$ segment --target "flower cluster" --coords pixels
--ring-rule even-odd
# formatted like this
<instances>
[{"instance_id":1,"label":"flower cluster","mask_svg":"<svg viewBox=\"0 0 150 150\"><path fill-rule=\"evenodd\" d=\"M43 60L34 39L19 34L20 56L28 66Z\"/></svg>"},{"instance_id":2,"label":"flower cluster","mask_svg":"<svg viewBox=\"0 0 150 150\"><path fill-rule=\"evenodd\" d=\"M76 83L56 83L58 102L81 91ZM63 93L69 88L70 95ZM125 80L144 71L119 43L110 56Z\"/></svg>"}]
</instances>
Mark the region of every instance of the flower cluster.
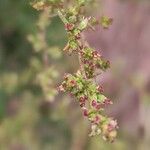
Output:
<instances>
[{"instance_id":1,"label":"flower cluster","mask_svg":"<svg viewBox=\"0 0 150 150\"><path fill-rule=\"evenodd\" d=\"M84 69L86 77L88 78L92 78L95 77L95 73L97 69L100 69L104 71L108 68L110 67L110 65L109 61L107 61L102 57L103 56L99 54L98 51L94 50L91 50L93 49L89 47L85 47L84 50L83 48L81 52L80 50L81 60L83 64Z\"/></svg>"},{"instance_id":2,"label":"flower cluster","mask_svg":"<svg viewBox=\"0 0 150 150\"><path fill-rule=\"evenodd\" d=\"M91 130L90 136L92 136L102 134L104 139L106 139L112 142L116 136L116 133L117 125L116 121L103 115L104 109L106 107L111 104L112 104L112 101L104 96L103 94L103 90L101 85L96 85L92 80L88 80L82 76L82 74L79 70L75 75L67 74L64 76L64 80L62 84L59 86L59 90L64 92L68 92L71 96L75 97L79 103L80 106L84 116L88 118L88 119L91 123L91 127L92 131Z\"/></svg>"},{"instance_id":3,"label":"flower cluster","mask_svg":"<svg viewBox=\"0 0 150 150\"><path fill-rule=\"evenodd\" d=\"M102 134L103 138L108 141L113 142L117 134L116 129L118 128L116 120L114 120L111 118L107 117L104 113L105 108L113 102L110 99L106 98L103 93L104 91L101 85L97 85L93 79L102 71L106 71L110 65L109 61L105 60L99 52L90 47L83 37L84 36L83 32L88 29L95 30L95 25L100 25L105 29L109 27L112 23L112 19L103 15L99 20L94 17L86 17L86 11L85 6L89 5L93 1L87 0L77 0L73 1L57 0L41 0L42 3L38 2L39 3L34 3L33 7L39 10L46 8L52 9L51 13L57 13L59 17L62 21L64 23L64 27L66 31L68 36L68 40L67 44L63 50L70 53L74 52L78 54L80 66L78 71L74 74L65 74L63 83L59 87L59 91L67 92L77 100L80 106L84 116L87 117L91 124L91 130L90 136Z\"/></svg>"},{"instance_id":4,"label":"flower cluster","mask_svg":"<svg viewBox=\"0 0 150 150\"><path fill-rule=\"evenodd\" d=\"M86 18L82 17L84 16L80 16L78 15L80 10L77 6L75 9L68 9L67 12L59 11L59 15L64 23L65 24L65 28L67 32L68 36L68 42L65 48L63 49L71 52L74 51L78 51L80 49L81 43L81 34L84 29L88 26L88 20L90 19Z\"/></svg>"}]
</instances>

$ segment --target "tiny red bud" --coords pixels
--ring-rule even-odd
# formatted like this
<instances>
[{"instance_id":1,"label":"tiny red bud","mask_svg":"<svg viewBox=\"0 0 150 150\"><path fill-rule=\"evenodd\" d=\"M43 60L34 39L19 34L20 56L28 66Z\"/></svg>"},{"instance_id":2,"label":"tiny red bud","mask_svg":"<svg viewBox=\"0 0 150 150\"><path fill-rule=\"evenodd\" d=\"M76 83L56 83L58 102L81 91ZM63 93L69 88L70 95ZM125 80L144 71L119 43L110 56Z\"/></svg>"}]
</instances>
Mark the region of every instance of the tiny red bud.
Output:
<instances>
[{"instance_id":1,"label":"tiny red bud","mask_svg":"<svg viewBox=\"0 0 150 150\"><path fill-rule=\"evenodd\" d=\"M85 97L81 96L79 99L80 105L81 107L85 106L85 99L86 101Z\"/></svg>"},{"instance_id":2,"label":"tiny red bud","mask_svg":"<svg viewBox=\"0 0 150 150\"><path fill-rule=\"evenodd\" d=\"M97 106L97 103L94 99L92 102L92 106L95 107Z\"/></svg>"},{"instance_id":3,"label":"tiny red bud","mask_svg":"<svg viewBox=\"0 0 150 150\"><path fill-rule=\"evenodd\" d=\"M100 105L99 103L96 107L97 111L98 110L103 107L102 106L101 103Z\"/></svg>"},{"instance_id":4,"label":"tiny red bud","mask_svg":"<svg viewBox=\"0 0 150 150\"><path fill-rule=\"evenodd\" d=\"M71 80L70 82L71 86L75 86L76 85L76 81L75 80Z\"/></svg>"},{"instance_id":5,"label":"tiny red bud","mask_svg":"<svg viewBox=\"0 0 150 150\"><path fill-rule=\"evenodd\" d=\"M94 58L101 57L101 55L97 52L99 51L93 51L92 54Z\"/></svg>"},{"instance_id":6,"label":"tiny red bud","mask_svg":"<svg viewBox=\"0 0 150 150\"><path fill-rule=\"evenodd\" d=\"M78 33L75 37L77 38L75 39L80 39L81 37L80 33L79 35Z\"/></svg>"},{"instance_id":7,"label":"tiny red bud","mask_svg":"<svg viewBox=\"0 0 150 150\"><path fill-rule=\"evenodd\" d=\"M96 115L91 122L91 123L99 125L97 124L99 124L101 120L99 116L97 115Z\"/></svg>"},{"instance_id":8,"label":"tiny red bud","mask_svg":"<svg viewBox=\"0 0 150 150\"><path fill-rule=\"evenodd\" d=\"M79 99L80 102L83 102L84 101L84 97L82 95Z\"/></svg>"},{"instance_id":9,"label":"tiny red bud","mask_svg":"<svg viewBox=\"0 0 150 150\"><path fill-rule=\"evenodd\" d=\"M83 114L86 118L88 115L88 111L84 106L83 110Z\"/></svg>"},{"instance_id":10,"label":"tiny red bud","mask_svg":"<svg viewBox=\"0 0 150 150\"><path fill-rule=\"evenodd\" d=\"M84 107L85 105L85 103L80 103L80 107Z\"/></svg>"},{"instance_id":11,"label":"tiny red bud","mask_svg":"<svg viewBox=\"0 0 150 150\"><path fill-rule=\"evenodd\" d=\"M104 91L103 87L99 85L97 88L97 90L101 93L105 92Z\"/></svg>"},{"instance_id":12,"label":"tiny red bud","mask_svg":"<svg viewBox=\"0 0 150 150\"><path fill-rule=\"evenodd\" d=\"M95 124L99 124L100 122L100 118L101 117L97 116L95 118Z\"/></svg>"},{"instance_id":13,"label":"tiny red bud","mask_svg":"<svg viewBox=\"0 0 150 150\"><path fill-rule=\"evenodd\" d=\"M65 25L65 29L70 31L74 29L74 24L68 23Z\"/></svg>"}]
</instances>

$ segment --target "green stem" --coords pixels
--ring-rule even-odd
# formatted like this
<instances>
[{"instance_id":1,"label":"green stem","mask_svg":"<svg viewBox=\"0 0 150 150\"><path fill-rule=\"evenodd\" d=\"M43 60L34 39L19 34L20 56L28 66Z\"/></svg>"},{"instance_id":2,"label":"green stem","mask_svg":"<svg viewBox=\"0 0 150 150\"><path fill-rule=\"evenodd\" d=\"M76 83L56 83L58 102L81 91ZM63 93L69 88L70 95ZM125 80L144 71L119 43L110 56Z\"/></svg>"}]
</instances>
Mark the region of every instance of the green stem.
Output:
<instances>
[{"instance_id":1,"label":"green stem","mask_svg":"<svg viewBox=\"0 0 150 150\"><path fill-rule=\"evenodd\" d=\"M58 15L64 24L67 24L68 22L68 21L64 16L60 10L57 11Z\"/></svg>"}]
</instances>

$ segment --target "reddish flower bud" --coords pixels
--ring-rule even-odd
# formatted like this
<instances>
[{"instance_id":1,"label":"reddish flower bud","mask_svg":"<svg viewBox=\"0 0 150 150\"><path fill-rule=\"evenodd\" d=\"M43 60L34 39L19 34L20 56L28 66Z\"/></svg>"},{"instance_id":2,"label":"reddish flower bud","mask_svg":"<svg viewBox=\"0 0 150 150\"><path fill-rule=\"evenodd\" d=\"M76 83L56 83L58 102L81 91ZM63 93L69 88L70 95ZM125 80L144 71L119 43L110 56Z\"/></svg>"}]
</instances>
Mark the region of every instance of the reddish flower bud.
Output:
<instances>
[{"instance_id":1,"label":"reddish flower bud","mask_svg":"<svg viewBox=\"0 0 150 150\"><path fill-rule=\"evenodd\" d=\"M71 80L70 82L71 86L75 86L76 85L76 81L75 80Z\"/></svg>"},{"instance_id":2,"label":"reddish flower bud","mask_svg":"<svg viewBox=\"0 0 150 150\"><path fill-rule=\"evenodd\" d=\"M99 103L96 107L97 110L101 109L103 106L100 104Z\"/></svg>"},{"instance_id":3,"label":"reddish flower bud","mask_svg":"<svg viewBox=\"0 0 150 150\"><path fill-rule=\"evenodd\" d=\"M78 34L75 36L77 40L81 38L81 36L82 35Z\"/></svg>"},{"instance_id":4,"label":"reddish flower bud","mask_svg":"<svg viewBox=\"0 0 150 150\"><path fill-rule=\"evenodd\" d=\"M68 23L65 25L65 29L69 31L73 30L74 28L74 24Z\"/></svg>"},{"instance_id":5,"label":"reddish flower bud","mask_svg":"<svg viewBox=\"0 0 150 150\"><path fill-rule=\"evenodd\" d=\"M99 124L100 122L100 118L101 117L97 116L95 118L95 124Z\"/></svg>"},{"instance_id":6,"label":"reddish flower bud","mask_svg":"<svg viewBox=\"0 0 150 150\"><path fill-rule=\"evenodd\" d=\"M85 106L85 99L86 101L85 97L81 96L79 99L79 102L81 107Z\"/></svg>"},{"instance_id":7,"label":"reddish flower bud","mask_svg":"<svg viewBox=\"0 0 150 150\"><path fill-rule=\"evenodd\" d=\"M83 114L86 118L88 115L88 111L84 106L83 110Z\"/></svg>"},{"instance_id":8,"label":"reddish flower bud","mask_svg":"<svg viewBox=\"0 0 150 150\"><path fill-rule=\"evenodd\" d=\"M91 123L96 124L98 125L100 122L101 121L100 116L96 115L91 122Z\"/></svg>"},{"instance_id":9,"label":"reddish flower bud","mask_svg":"<svg viewBox=\"0 0 150 150\"><path fill-rule=\"evenodd\" d=\"M80 103L81 102L85 101L84 97L82 95L79 99Z\"/></svg>"},{"instance_id":10,"label":"reddish flower bud","mask_svg":"<svg viewBox=\"0 0 150 150\"><path fill-rule=\"evenodd\" d=\"M85 101L88 100L88 97L86 96L84 96Z\"/></svg>"},{"instance_id":11,"label":"reddish flower bud","mask_svg":"<svg viewBox=\"0 0 150 150\"><path fill-rule=\"evenodd\" d=\"M95 107L97 106L97 103L94 99L92 102L92 106Z\"/></svg>"},{"instance_id":12,"label":"reddish flower bud","mask_svg":"<svg viewBox=\"0 0 150 150\"><path fill-rule=\"evenodd\" d=\"M98 87L97 85L97 90L101 93L105 92L104 91L103 87L99 85Z\"/></svg>"},{"instance_id":13,"label":"reddish flower bud","mask_svg":"<svg viewBox=\"0 0 150 150\"><path fill-rule=\"evenodd\" d=\"M92 54L94 58L101 57L101 55L97 52L99 51L93 51Z\"/></svg>"}]
</instances>

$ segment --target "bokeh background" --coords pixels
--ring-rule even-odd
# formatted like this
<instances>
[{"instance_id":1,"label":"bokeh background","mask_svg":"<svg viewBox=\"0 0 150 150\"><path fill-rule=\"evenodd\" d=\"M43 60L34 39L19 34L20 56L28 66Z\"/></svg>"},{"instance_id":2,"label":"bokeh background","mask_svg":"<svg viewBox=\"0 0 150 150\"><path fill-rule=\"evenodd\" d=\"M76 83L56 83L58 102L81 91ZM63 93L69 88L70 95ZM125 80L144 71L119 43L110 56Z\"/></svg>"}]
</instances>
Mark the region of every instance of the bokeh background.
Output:
<instances>
[{"instance_id":1,"label":"bokeh background","mask_svg":"<svg viewBox=\"0 0 150 150\"><path fill-rule=\"evenodd\" d=\"M114 105L106 111L107 113L117 118L119 126L118 136L115 142L111 144L104 141L100 137L88 138L89 129L87 120L83 118L79 107L74 100L66 95L58 94L53 101L49 101L45 100L41 87L35 80L38 68L40 64L37 60L41 59L40 53L35 53L35 48L29 40L29 36L36 33L37 23L40 13L33 9L29 4L27 0L0 0L0 150L150 150L150 58L150 0L102 0L98 2L95 9L91 11L92 15L99 16L104 14L111 17L115 20L109 30L105 30L101 28L97 28L96 32L88 31L85 34L86 38L92 46L101 51L104 56L111 61L111 68L99 78L97 78L97 82L103 84L105 90L105 94L114 101ZM47 42L50 48L50 62L54 69L53 73L55 77L56 86L60 83L65 72L75 72L78 66L75 56L68 56L57 49L56 45L61 49L65 46L66 40L66 35L61 21L56 16L51 22L47 30ZM49 91L53 90L50 86ZM57 76L57 70L59 73Z\"/></svg>"}]
</instances>

